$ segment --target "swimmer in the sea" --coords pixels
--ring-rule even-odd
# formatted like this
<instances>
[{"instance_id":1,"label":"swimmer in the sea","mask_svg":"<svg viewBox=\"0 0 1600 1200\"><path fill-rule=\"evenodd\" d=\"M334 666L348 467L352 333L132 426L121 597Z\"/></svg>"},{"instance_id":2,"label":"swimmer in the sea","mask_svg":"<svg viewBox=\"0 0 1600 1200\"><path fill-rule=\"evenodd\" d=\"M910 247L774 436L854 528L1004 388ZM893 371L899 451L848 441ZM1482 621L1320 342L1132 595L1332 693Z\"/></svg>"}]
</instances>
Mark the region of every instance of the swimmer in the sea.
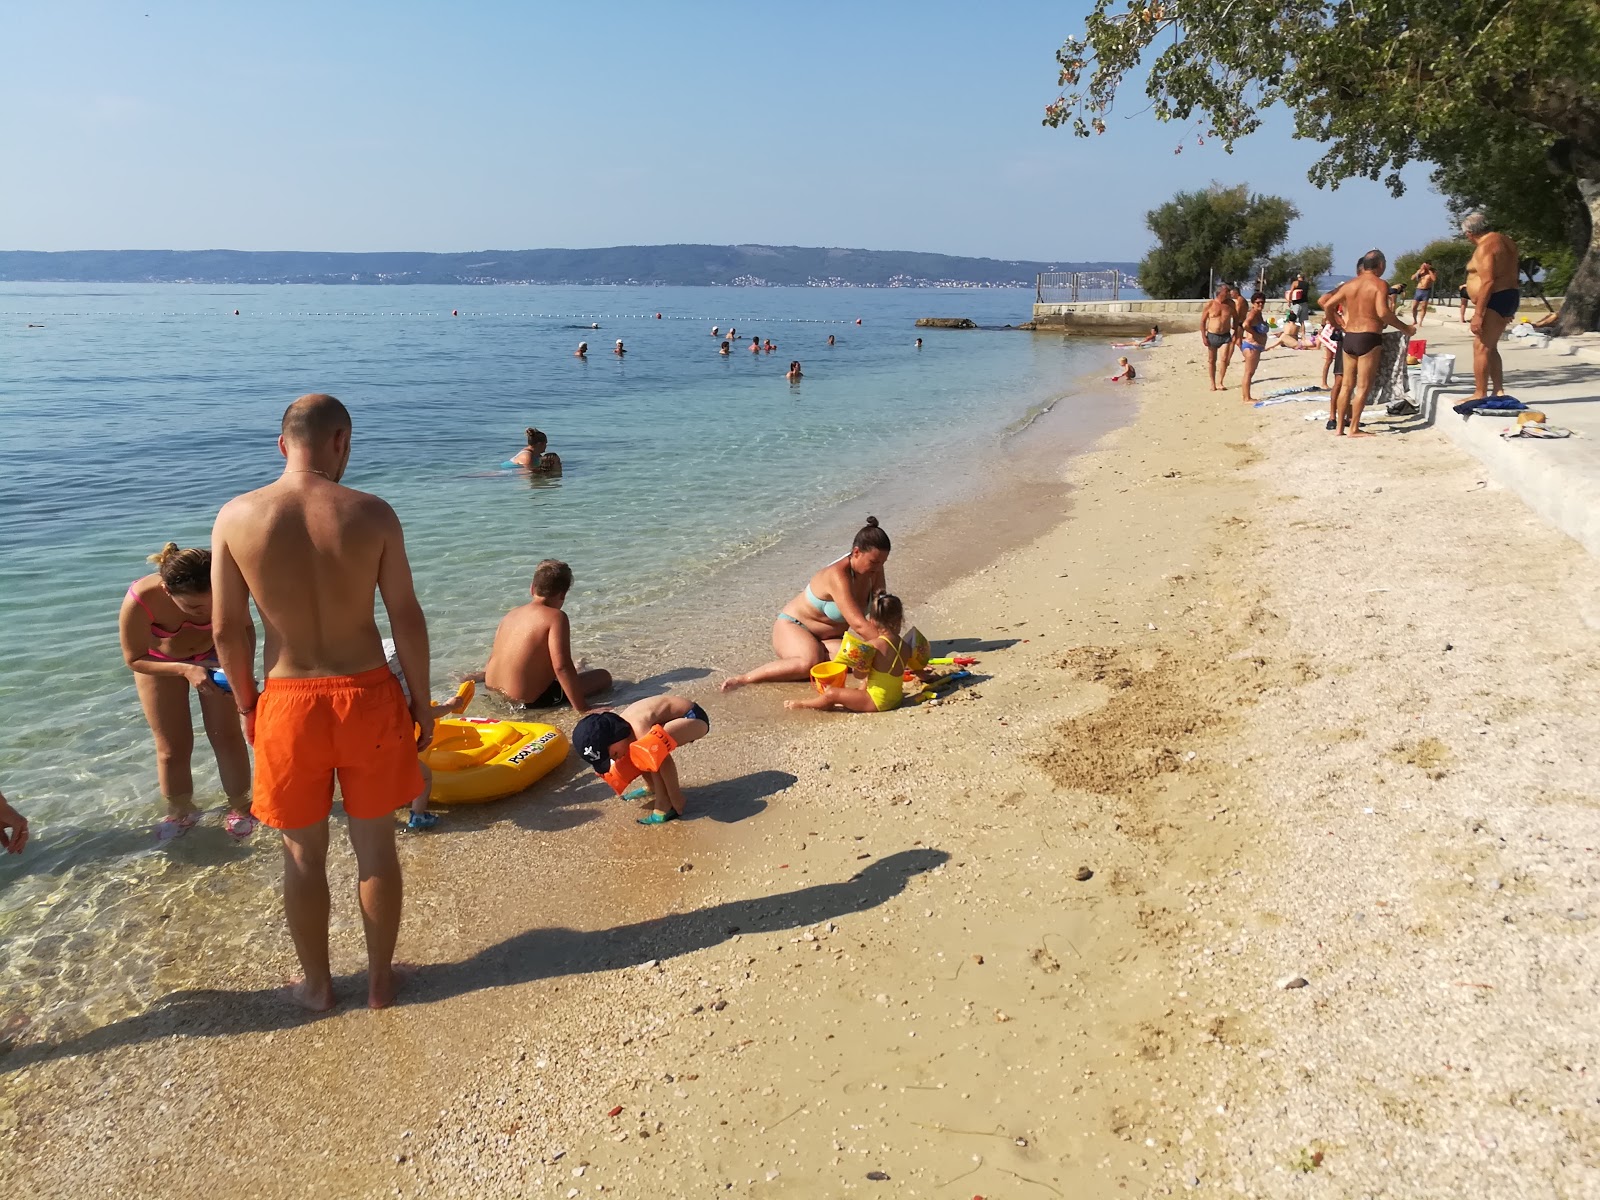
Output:
<instances>
[{"instance_id":1,"label":"swimmer in the sea","mask_svg":"<svg viewBox=\"0 0 1600 1200\"><path fill-rule=\"evenodd\" d=\"M914 348L918 350L923 349L923 339L918 336L915 340Z\"/></svg>"},{"instance_id":2,"label":"swimmer in the sea","mask_svg":"<svg viewBox=\"0 0 1600 1200\"><path fill-rule=\"evenodd\" d=\"M719 355L726 357L730 355L731 351L730 341L724 340L720 344L719 351Z\"/></svg>"},{"instance_id":3,"label":"swimmer in the sea","mask_svg":"<svg viewBox=\"0 0 1600 1200\"><path fill-rule=\"evenodd\" d=\"M613 352L615 356L622 356L626 354L626 350L622 339L617 339L615 345Z\"/></svg>"},{"instance_id":4,"label":"swimmer in the sea","mask_svg":"<svg viewBox=\"0 0 1600 1200\"><path fill-rule=\"evenodd\" d=\"M720 339L720 330L718 326L714 325L711 328L710 335L715 339Z\"/></svg>"},{"instance_id":5,"label":"swimmer in the sea","mask_svg":"<svg viewBox=\"0 0 1600 1200\"><path fill-rule=\"evenodd\" d=\"M588 351L588 342L580 342L573 355L581 359L586 359Z\"/></svg>"},{"instance_id":6,"label":"swimmer in the sea","mask_svg":"<svg viewBox=\"0 0 1600 1200\"><path fill-rule=\"evenodd\" d=\"M835 345L836 340L834 335L829 334L827 338L827 345L831 347Z\"/></svg>"},{"instance_id":7,"label":"swimmer in the sea","mask_svg":"<svg viewBox=\"0 0 1600 1200\"><path fill-rule=\"evenodd\" d=\"M803 373L800 362L794 359L790 364L786 377L789 381L794 382L799 380L803 377Z\"/></svg>"},{"instance_id":8,"label":"swimmer in the sea","mask_svg":"<svg viewBox=\"0 0 1600 1200\"><path fill-rule=\"evenodd\" d=\"M750 353L755 354L759 354L761 350L761 346L759 337L753 337L748 348Z\"/></svg>"},{"instance_id":9,"label":"swimmer in the sea","mask_svg":"<svg viewBox=\"0 0 1600 1200\"><path fill-rule=\"evenodd\" d=\"M776 348L773 342L768 337L763 344L762 348L764 353L772 353Z\"/></svg>"},{"instance_id":10,"label":"swimmer in the sea","mask_svg":"<svg viewBox=\"0 0 1600 1200\"><path fill-rule=\"evenodd\" d=\"M548 442L547 436L537 428L529 427L525 429L526 445L507 461L507 465L524 469L534 473L552 474L560 472L562 468L559 456L547 450Z\"/></svg>"}]
</instances>

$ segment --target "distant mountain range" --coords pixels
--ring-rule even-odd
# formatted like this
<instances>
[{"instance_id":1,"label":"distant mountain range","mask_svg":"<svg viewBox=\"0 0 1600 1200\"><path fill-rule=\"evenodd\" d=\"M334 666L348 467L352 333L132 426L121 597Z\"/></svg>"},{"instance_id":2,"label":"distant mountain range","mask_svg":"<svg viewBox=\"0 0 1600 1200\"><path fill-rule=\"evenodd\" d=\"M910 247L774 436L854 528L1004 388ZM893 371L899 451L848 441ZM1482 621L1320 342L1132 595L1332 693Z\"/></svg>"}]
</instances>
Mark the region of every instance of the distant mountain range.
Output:
<instances>
[{"instance_id":1,"label":"distant mountain range","mask_svg":"<svg viewBox=\"0 0 1600 1200\"><path fill-rule=\"evenodd\" d=\"M761 246L666 245L451 253L396 252L369 253L131 250L46 252L0 251L0 282L256 284L586 284L627 285L882 287L934 286L955 288L1033 286L1035 274L1047 271L1136 270L1136 263L1011 261L903 251Z\"/></svg>"}]
</instances>

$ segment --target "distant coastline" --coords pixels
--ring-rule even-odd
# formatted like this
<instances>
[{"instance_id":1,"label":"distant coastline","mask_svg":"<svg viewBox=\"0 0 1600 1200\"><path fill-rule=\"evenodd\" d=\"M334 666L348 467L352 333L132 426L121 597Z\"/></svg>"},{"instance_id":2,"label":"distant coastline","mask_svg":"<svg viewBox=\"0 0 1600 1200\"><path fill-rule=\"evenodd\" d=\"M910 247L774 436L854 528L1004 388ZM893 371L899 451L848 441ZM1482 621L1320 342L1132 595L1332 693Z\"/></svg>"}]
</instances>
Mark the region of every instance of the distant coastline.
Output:
<instances>
[{"instance_id":1,"label":"distant coastline","mask_svg":"<svg viewBox=\"0 0 1600 1200\"><path fill-rule=\"evenodd\" d=\"M917 252L808 247L664 245L449 253L415 252L329 253L292 251L166 250L0 251L0 282L89 283L439 285L763 286L988 288L1033 286L1036 273L1051 271L1135 270L1135 264L1123 262L1053 262L976 258Z\"/></svg>"}]
</instances>

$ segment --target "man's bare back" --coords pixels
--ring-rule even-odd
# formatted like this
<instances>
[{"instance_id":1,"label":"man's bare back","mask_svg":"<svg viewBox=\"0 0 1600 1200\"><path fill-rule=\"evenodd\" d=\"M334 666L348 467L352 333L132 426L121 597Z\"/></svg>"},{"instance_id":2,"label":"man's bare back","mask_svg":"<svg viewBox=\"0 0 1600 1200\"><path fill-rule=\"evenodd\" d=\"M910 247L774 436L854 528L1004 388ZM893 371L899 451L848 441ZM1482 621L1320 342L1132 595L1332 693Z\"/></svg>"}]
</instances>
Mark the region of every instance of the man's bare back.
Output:
<instances>
[{"instance_id":1,"label":"man's bare back","mask_svg":"<svg viewBox=\"0 0 1600 1200\"><path fill-rule=\"evenodd\" d=\"M265 630L264 666L269 679L352 675L384 665L385 657L373 609L387 551L401 528L391 507L380 499L307 472L292 475L230 501L220 512L217 525L259 611Z\"/></svg>"},{"instance_id":2,"label":"man's bare back","mask_svg":"<svg viewBox=\"0 0 1600 1200\"><path fill-rule=\"evenodd\" d=\"M1354 279L1345 282L1328 295L1324 310L1330 313L1339 312L1335 324L1347 332L1380 333L1387 324L1393 324L1388 288L1383 276L1365 271Z\"/></svg>"}]
</instances>

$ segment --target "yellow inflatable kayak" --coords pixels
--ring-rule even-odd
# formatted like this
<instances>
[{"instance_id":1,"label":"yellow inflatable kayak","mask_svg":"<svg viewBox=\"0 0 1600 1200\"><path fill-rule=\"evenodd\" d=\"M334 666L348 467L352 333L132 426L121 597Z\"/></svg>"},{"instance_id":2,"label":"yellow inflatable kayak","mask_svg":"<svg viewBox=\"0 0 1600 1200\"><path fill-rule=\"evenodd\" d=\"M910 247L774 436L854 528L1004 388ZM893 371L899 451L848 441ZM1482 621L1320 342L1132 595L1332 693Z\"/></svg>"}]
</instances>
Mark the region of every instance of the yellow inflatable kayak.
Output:
<instances>
[{"instance_id":1,"label":"yellow inflatable kayak","mask_svg":"<svg viewBox=\"0 0 1600 1200\"><path fill-rule=\"evenodd\" d=\"M448 805L481 803L518 793L538 781L566 757L570 742L560 729L546 724L448 716L435 722L433 740L419 758L433 773L430 802Z\"/></svg>"}]
</instances>

